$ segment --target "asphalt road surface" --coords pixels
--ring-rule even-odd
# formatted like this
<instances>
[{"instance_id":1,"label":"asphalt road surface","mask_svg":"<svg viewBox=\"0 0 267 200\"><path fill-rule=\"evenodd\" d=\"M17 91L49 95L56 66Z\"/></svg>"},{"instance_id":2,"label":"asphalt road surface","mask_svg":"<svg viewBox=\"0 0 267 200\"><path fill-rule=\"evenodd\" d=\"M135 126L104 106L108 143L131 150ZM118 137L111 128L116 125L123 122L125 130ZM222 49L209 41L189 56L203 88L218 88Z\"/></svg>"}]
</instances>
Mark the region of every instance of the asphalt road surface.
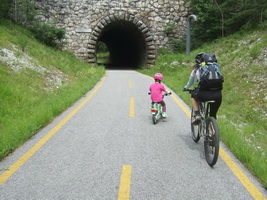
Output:
<instances>
[{"instance_id":1,"label":"asphalt road surface","mask_svg":"<svg viewBox=\"0 0 267 200\"><path fill-rule=\"evenodd\" d=\"M234 200L266 199L267 192L247 170L238 162L221 142L220 156L216 165L212 168L206 163L202 138L198 144L191 139L190 128L189 107L184 104L174 92L171 96L165 97L168 118L155 125L152 122L150 111L150 98L147 93L149 87L153 80L149 77L130 70L108 70L105 77L84 97L77 102L12 154L0 162L0 200L17 200L68 199L111 200L118 199L147 200L178 200L182 199L217 200Z\"/></svg>"}]
</instances>

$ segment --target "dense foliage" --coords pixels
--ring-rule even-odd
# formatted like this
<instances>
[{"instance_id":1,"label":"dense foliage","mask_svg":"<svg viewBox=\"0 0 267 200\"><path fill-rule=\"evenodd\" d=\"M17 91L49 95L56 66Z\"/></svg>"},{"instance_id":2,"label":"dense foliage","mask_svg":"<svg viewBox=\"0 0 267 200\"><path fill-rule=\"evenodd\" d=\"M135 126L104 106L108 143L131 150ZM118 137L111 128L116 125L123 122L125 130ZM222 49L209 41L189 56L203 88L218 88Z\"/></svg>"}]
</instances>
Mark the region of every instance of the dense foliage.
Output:
<instances>
[{"instance_id":1,"label":"dense foliage","mask_svg":"<svg viewBox=\"0 0 267 200\"><path fill-rule=\"evenodd\" d=\"M191 13L193 13L198 16L198 21L192 25L192 45L196 47L205 42L229 35L241 30L248 31L246 30L251 30L260 25L263 25L267 18L267 0L190 0Z\"/></svg>"},{"instance_id":2,"label":"dense foliage","mask_svg":"<svg viewBox=\"0 0 267 200\"><path fill-rule=\"evenodd\" d=\"M12 3L11 2L10 0L1 0L0 7L0 20L2 17L2 19L4 18L8 18L8 13Z\"/></svg>"},{"instance_id":3,"label":"dense foliage","mask_svg":"<svg viewBox=\"0 0 267 200\"><path fill-rule=\"evenodd\" d=\"M31 28L30 29L34 35L37 40L38 38L38 40L46 45L57 48L61 49L63 44L62 39L64 38L65 34L65 30L61 28L57 28L44 23L35 23L33 27Z\"/></svg>"},{"instance_id":4,"label":"dense foliage","mask_svg":"<svg viewBox=\"0 0 267 200\"><path fill-rule=\"evenodd\" d=\"M11 18L17 23L29 28L34 35L35 38L46 45L56 48L61 48L63 45L62 39L63 40L65 35L65 31L64 29L55 27L51 25L45 23L41 23L37 20L35 16L36 16L37 12L34 6L34 1L28 0L12 0L14 1L6 0L2 0L0 10L0 19L3 18L9 18L9 16L13 16Z\"/></svg>"}]
</instances>

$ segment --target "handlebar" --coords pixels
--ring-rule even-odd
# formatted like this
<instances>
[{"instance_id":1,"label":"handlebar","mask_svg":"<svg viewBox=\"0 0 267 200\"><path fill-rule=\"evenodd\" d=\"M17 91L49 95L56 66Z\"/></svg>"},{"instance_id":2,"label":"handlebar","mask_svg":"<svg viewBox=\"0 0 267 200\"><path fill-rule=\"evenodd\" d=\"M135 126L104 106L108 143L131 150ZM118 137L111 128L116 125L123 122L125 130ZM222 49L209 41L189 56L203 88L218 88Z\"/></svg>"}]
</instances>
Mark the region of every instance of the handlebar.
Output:
<instances>
[{"instance_id":1,"label":"handlebar","mask_svg":"<svg viewBox=\"0 0 267 200\"><path fill-rule=\"evenodd\" d=\"M166 93L163 95L167 96L172 94L170 91L169 93Z\"/></svg>"},{"instance_id":2,"label":"handlebar","mask_svg":"<svg viewBox=\"0 0 267 200\"><path fill-rule=\"evenodd\" d=\"M189 92L190 94L194 91L196 90L194 89L183 88L182 90L185 91Z\"/></svg>"},{"instance_id":3,"label":"handlebar","mask_svg":"<svg viewBox=\"0 0 267 200\"><path fill-rule=\"evenodd\" d=\"M165 93L164 96L167 96L172 94L170 91L169 93ZM152 92L148 92L148 95L152 94L150 93Z\"/></svg>"}]
</instances>

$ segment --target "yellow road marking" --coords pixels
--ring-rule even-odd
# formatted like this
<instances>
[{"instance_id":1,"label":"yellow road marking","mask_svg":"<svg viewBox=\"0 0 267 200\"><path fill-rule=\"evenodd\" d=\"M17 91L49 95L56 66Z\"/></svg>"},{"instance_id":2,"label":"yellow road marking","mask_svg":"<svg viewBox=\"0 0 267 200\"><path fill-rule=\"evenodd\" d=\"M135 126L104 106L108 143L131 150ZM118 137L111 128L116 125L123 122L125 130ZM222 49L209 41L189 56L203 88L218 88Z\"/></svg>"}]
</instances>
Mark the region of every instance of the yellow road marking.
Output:
<instances>
[{"instance_id":1,"label":"yellow road marking","mask_svg":"<svg viewBox=\"0 0 267 200\"><path fill-rule=\"evenodd\" d=\"M191 117L191 112L189 111L188 110L182 103L181 101L177 99L174 95L171 95L171 96L174 100L180 107L190 119Z\"/></svg>"},{"instance_id":2,"label":"yellow road marking","mask_svg":"<svg viewBox=\"0 0 267 200\"><path fill-rule=\"evenodd\" d=\"M130 99L130 110L129 117L134 117L135 116L134 109L134 99L132 96Z\"/></svg>"},{"instance_id":3,"label":"yellow road marking","mask_svg":"<svg viewBox=\"0 0 267 200\"><path fill-rule=\"evenodd\" d=\"M0 176L0 185L2 184L13 174L29 159L35 154L37 150L41 148L60 128L76 113L90 100L99 89L102 85L104 83L105 77L104 77L100 83L86 99L79 105L67 116L57 125L37 143L29 150L8 169L2 174Z\"/></svg>"},{"instance_id":4,"label":"yellow road marking","mask_svg":"<svg viewBox=\"0 0 267 200\"><path fill-rule=\"evenodd\" d=\"M254 199L261 200L266 200L264 196L263 195L249 179L243 172L230 157L220 146L220 155L225 162L236 176L240 181L243 185L248 191Z\"/></svg>"},{"instance_id":5,"label":"yellow road marking","mask_svg":"<svg viewBox=\"0 0 267 200\"><path fill-rule=\"evenodd\" d=\"M130 88L132 88L132 84L129 80L128 83L128 84Z\"/></svg>"},{"instance_id":6,"label":"yellow road marking","mask_svg":"<svg viewBox=\"0 0 267 200\"><path fill-rule=\"evenodd\" d=\"M219 155L221 156L221 157L232 171L251 195L254 199L259 200L266 200L264 196L263 195L249 179L236 164L224 150L220 147ZM175 101L181 108L189 118L191 117L191 113L188 110L181 102L181 101L177 99L173 94L172 97Z\"/></svg>"},{"instance_id":7,"label":"yellow road marking","mask_svg":"<svg viewBox=\"0 0 267 200\"><path fill-rule=\"evenodd\" d=\"M120 182L120 187L118 196L118 200L129 200L130 198L130 187L131 173L131 169L132 169L131 165L123 165L121 177Z\"/></svg>"}]
</instances>

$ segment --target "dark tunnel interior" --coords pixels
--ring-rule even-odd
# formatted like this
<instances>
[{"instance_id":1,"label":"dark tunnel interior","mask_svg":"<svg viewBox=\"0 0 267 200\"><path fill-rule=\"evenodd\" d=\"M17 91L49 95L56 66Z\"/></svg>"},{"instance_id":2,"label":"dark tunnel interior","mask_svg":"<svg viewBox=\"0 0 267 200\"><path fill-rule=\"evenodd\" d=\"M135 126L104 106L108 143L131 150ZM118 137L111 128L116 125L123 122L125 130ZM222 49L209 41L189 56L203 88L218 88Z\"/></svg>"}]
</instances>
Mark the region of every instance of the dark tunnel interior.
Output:
<instances>
[{"instance_id":1,"label":"dark tunnel interior","mask_svg":"<svg viewBox=\"0 0 267 200\"><path fill-rule=\"evenodd\" d=\"M131 22L122 20L112 22L105 27L103 29L99 37L99 41L105 43L109 51L109 61L108 68L137 68L141 66L145 63L146 57L146 46L145 39L141 31Z\"/></svg>"}]
</instances>

